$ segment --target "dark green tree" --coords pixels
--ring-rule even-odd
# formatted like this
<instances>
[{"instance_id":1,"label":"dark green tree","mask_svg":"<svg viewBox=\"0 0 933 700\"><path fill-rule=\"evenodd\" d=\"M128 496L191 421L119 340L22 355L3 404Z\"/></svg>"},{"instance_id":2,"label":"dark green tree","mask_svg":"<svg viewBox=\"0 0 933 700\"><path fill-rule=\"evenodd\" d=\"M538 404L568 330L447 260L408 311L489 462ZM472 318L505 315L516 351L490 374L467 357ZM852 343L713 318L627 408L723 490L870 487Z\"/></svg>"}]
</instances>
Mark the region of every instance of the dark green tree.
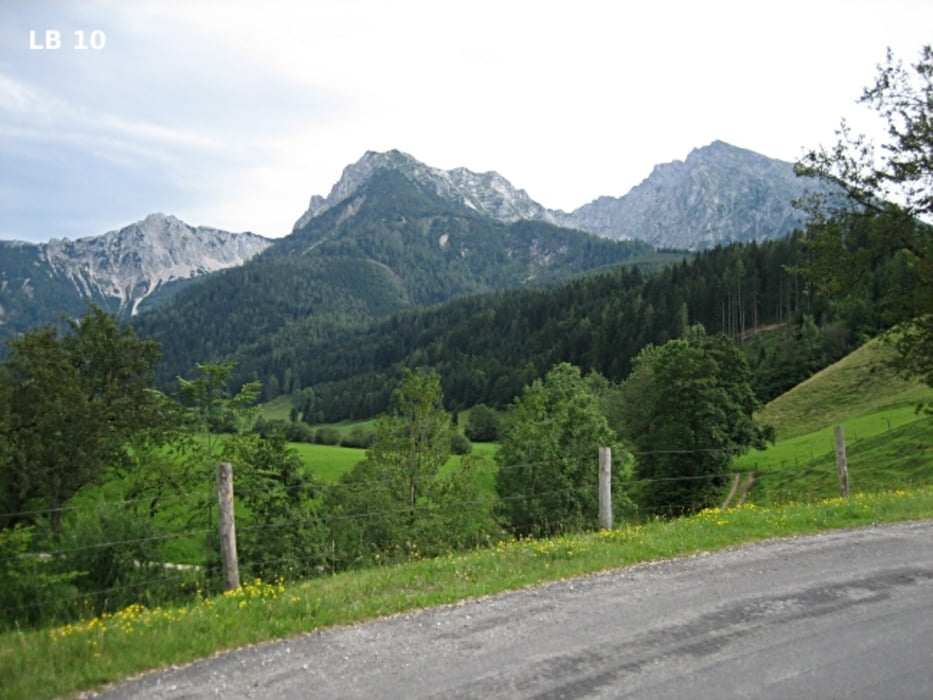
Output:
<instances>
[{"instance_id":1,"label":"dark green tree","mask_svg":"<svg viewBox=\"0 0 933 700\"><path fill-rule=\"evenodd\" d=\"M0 485L3 513L17 513L30 509L48 510L53 534L60 535L62 506L84 486L99 482L107 470L134 465L134 445L167 440L173 428L165 397L153 389L155 365L160 355L156 342L139 340L132 330L119 326L114 317L93 306L78 320L68 322L65 333L52 326L30 331L11 341L9 358L0 367L0 427L3 431L3 446L0 450ZM5 524L26 516L11 516Z\"/></svg>"},{"instance_id":2,"label":"dark green tree","mask_svg":"<svg viewBox=\"0 0 933 700\"><path fill-rule=\"evenodd\" d=\"M933 228L929 225L933 214L933 47L926 45L915 64L907 67L888 50L885 63L878 68L874 84L864 90L859 102L876 112L886 126L886 140L878 146L864 135L855 135L844 120L837 132L838 142L831 148L820 147L808 153L797 165L798 174L819 178L826 185L799 204L808 216L806 238L812 257L801 266L813 285L836 295L858 293L881 268L889 268L899 281L886 287L884 302L888 325L901 324L889 337L898 348L897 368L907 375L918 376L933 387Z\"/></svg>"},{"instance_id":3,"label":"dark green tree","mask_svg":"<svg viewBox=\"0 0 933 700\"><path fill-rule=\"evenodd\" d=\"M413 555L432 555L473 544L487 536L493 528L489 514L490 506L479 492L474 475L479 460L471 455L461 457L459 468L451 473L442 471L451 456L451 418L443 408L440 379L436 372L405 370L392 413L379 417L374 439L364 460L326 492L323 510L330 524L331 558L334 569L395 560Z\"/></svg>"},{"instance_id":4,"label":"dark green tree","mask_svg":"<svg viewBox=\"0 0 933 700\"><path fill-rule=\"evenodd\" d=\"M495 442L499 437L501 426L501 421L497 412L484 404L479 404L471 407L464 432L467 438L475 442Z\"/></svg>"},{"instance_id":5,"label":"dark green tree","mask_svg":"<svg viewBox=\"0 0 933 700\"><path fill-rule=\"evenodd\" d=\"M773 431L756 423L752 415L759 405L750 384L751 375L747 362L732 340L723 335L707 336L701 327L695 327L682 339L671 340L661 346L648 345L635 358L633 371L622 386L620 396L621 434L634 446L637 476L641 481L636 498L638 505L650 514L679 515L690 513L712 505L719 495L733 457L753 447L762 448Z\"/></svg>"},{"instance_id":6,"label":"dark green tree","mask_svg":"<svg viewBox=\"0 0 933 700\"><path fill-rule=\"evenodd\" d=\"M514 403L511 410L511 424L496 455L499 470L496 477L496 489L499 499L498 512L510 529L519 536L546 536L565 531L594 528L598 518L598 451L600 447L616 445L617 441L589 381L582 376L579 368L568 363L559 363L542 380L535 380ZM617 447L614 451L614 480L624 480L625 453Z\"/></svg>"}]
</instances>

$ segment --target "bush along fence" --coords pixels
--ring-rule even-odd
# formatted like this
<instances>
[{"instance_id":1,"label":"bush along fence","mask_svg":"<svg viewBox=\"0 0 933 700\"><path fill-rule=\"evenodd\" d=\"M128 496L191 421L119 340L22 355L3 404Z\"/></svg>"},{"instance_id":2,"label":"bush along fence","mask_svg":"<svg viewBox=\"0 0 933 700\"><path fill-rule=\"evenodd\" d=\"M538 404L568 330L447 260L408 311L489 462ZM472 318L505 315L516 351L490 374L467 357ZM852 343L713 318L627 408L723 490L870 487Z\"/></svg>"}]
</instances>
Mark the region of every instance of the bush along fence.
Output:
<instances>
[{"instance_id":1,"label":"bush along fence","mask_svg":"<svg viewBox=\"0 0 933 700\"><path fill-rule=\"evenodd\" d=\"M216 466L216 504L205 504L203 490L169 504L175 515L171 523L156 523L137 502L100 500L66 505L61 516L67 527L63 536L56 540L43 533L43 512L28 513L36 524L0 529L0 629L54 624L120 610L135 603L150 606L189 601L217 589L234 590L245 580L295 580L333 573L345 569L381 565L495 544L514 536L494 513L501 499L483 492L471 500L442 501L443 494L415 506L380 500L379 495L397 485L381 481L339 482L326 487L331 495L356 489L364 498L344 501L335 497L332 511L322 508L326 495L316 494L314 506L273 522L254 518L240 501L257 498L246 483L235 499L233 464L225 462ZM593 507L591 520L554 521L554 533L613 528L618 525L698 511L710 505L656 501L650 506L639 504L639 493L648 487L679 485L685 489L699 482L715 483L719 508L735 507L750 498L758 504L816 500L851 491L842 430L837 430L837 471L831 474L826 464L691 476L634 478L623 468L614 480L612 450L601 447L590 466ZM511 496L512 501L566 502L573 488L540 488ZM552 464L500 465L501 470L544 470Z\"/></svg>"},{"instance_id":2,"label":"bush along fence","mask_svg":"<svg viewBox=\"0 0 933 700\"><path fill-rule=\"evenodd\" d=\"M222 577L225 590L233 590L239 587L240 583L239 563L237 549L233 481L233 465L227 461L217 464L218 530L220 546ZM611 530L614 524L612 498L612 452L610 447L600 447L598 453L598 527L602 530ZM359 514L364 518L372 514Z\"/></svg>"}]
</instances>

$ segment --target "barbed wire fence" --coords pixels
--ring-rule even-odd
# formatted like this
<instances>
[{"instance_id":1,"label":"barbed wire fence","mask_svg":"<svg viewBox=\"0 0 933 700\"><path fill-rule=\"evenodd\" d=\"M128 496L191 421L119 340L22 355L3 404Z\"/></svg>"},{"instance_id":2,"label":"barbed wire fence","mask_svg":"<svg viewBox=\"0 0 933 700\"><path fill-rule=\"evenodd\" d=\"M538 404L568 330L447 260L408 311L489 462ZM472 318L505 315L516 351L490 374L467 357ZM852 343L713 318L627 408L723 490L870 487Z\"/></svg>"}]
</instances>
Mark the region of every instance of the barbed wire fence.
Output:
<instances>
[{"instance_id":1,"label":"barbed wire fence","mask_svg":"<svg viewBox=\"0 0 933 700\"><path fill-rule=\"evenodd\" d=\"M200 520L189 513L189 525L169 532L153 531L116 538L102 529L97 540L64 539L57 541L10 536L23 528L0 530L0 571L7 583L5 595L0 593L0 628L28 624L47 617L38 613L48 608L60 618L77 615L92 615L128 601L156 604L187 601L204 594L210 577L224 568L218 551L209 557L207 543L219 544L218 512L223 509L213 503L214 513L202 512ZM408 517L442 518L471 509L491 508L494 497L445 503L426 502L404 507L359 509L352 512L326 513L314 508L308 516L271 523L242 518L235 526L236 538L270 542L296 532L315 531L323 533L300 554L262 556L261 548L251 548L251 560L243 562L250 571L298 570L305 576L336 574L335 562L340 559L335 538L324 536L330 531L355 524ZM814 478L828 479L824 455L794 457L794 469L773 463L756 463L753 470L650 478L613 479L611 494L620 504L649 484L712 481L720 486L722 507L738 505L773 478L777 488L765 489L771 502L800 501L826 496L825 487L813 487ZM60 509L76 521L82 517L107 522L106 514L124 513L148 502L148 497L71 503ZM63 564L99 561L125 569L108 585L80 588L81 571L63 572ZM656 503L651 506L616 507L617 522L648 520L685 512L683 503ZM205 509L205 489L200 487L162 499L163 508ZM362 564L392 563L423 555L417 542L406 542L381 556L363 557ZM331 490L389 488L399 485L398 479L377 479L369 481L338 482L325 486ZM505 530L476 532L467 544L473 547L492 545L509 535ZM26 520L41 524L52 511L35 509L0 515L2 520ZM519 501L566 494L570 488L507 495L498 500ZM634 452L634 456L704 453L717 450L670 449L651 452ZM10 595L12 581L23 583L23 577L34 576L34 591ZM550 463L526 463L493 467L498 470L546 468ZM200 552L200 556L189 556L183 561L167 561L165 551ZM612 527L602 512L592 527ZM240 582L224 574L225 588L235 588ZM251 494L248 488L233 492L239 499ZM162 553L163 558L147 559L137 557ZM599 460L594 456L594 473L600 473ZM377 543L371 543L371 554L379 555ZM794 490L794 483L806 483L806 488ZM593 491L602 490L594 478ZM705 504L690 504L693 511ZM232 513L234 497L228 502Z\"/></svg>"}]
</instances>

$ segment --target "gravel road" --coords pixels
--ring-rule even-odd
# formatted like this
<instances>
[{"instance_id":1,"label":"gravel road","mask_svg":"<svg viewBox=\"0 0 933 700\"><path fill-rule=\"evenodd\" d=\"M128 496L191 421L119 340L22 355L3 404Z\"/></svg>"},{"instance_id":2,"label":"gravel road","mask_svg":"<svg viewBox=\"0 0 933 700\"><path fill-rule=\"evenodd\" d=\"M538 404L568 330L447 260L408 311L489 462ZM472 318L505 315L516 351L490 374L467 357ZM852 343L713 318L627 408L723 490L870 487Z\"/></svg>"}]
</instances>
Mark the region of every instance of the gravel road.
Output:
<instances>
[{"instance_id":1,"label":"gravel road","mask_svg":"<svg viewBox=\"0 0 933 700\"><path fill-rule=\"evenodd\" d=\"M783 539L696 557L636 566L337 629L327 630L223 654L185 667L145 675L100 696L107 698L530 698L933 698L933 520Z\"/></svg>"}]
</instances>

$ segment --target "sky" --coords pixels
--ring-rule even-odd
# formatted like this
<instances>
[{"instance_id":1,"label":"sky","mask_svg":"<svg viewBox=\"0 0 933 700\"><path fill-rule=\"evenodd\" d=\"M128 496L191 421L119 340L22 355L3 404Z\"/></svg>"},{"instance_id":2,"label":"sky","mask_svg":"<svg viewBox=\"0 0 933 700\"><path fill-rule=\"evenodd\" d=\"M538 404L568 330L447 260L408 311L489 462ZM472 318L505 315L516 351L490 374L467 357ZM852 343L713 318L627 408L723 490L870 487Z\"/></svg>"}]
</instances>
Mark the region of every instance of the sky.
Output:
<instances>
[{"instance_id":1,"label":"sky","mask_svg":"<svg viewBox=\"0 0 933 700\"><path fill-rule=\"evenodd\" d=\"M288 234L314 194L327 195L345 167L369 151L399 149L434 167L498 172L546 207L570 211L602 195L622 196L649 175L656 164L685 159L691 150L719 140L793 163L808 149L832 144L842 118L871 135L881 126L857 100L889 49L909 64L933 38L933 2L926 0L689 1L503 0L263 0L3 0L0 4L0 238L35 242L99 235L163 211L191 224L279 237Z\"/></svg>"}]
</instances>

